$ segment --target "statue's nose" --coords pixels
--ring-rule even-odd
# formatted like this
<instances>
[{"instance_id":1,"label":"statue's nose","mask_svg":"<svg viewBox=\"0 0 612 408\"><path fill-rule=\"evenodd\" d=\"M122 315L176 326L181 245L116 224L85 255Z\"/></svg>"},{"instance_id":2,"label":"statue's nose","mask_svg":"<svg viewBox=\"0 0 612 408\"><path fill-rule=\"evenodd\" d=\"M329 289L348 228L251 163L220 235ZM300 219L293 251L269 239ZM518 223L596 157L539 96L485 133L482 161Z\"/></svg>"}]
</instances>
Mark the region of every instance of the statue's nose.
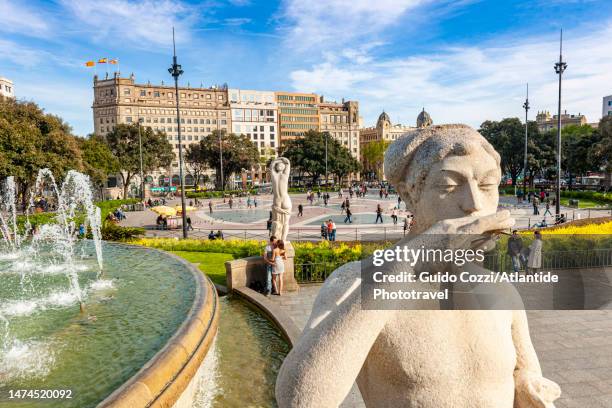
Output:
<instances>
[{"instance_id":1,"label":"statue's nose","mask_svg":"<svg viewBox=\"0 0 612 408\"><path fill-rule=\"evenodd\" d=\"M482 209L482 200L480 191L477 184L472 180L465 185L464 192L460 205L462 210L468 215L470 215Z\"/></svg>"}]
</instances>

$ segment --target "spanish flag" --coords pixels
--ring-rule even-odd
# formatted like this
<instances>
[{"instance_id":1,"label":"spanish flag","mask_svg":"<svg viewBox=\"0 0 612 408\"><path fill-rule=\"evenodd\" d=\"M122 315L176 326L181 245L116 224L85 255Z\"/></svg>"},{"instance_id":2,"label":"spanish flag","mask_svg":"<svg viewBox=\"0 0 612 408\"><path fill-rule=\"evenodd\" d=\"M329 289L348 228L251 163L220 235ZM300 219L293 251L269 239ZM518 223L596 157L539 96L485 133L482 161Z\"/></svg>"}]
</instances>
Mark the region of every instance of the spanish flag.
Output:
<instances>
[{"instance_id":1,"label":"spanish flag","mask_svg":"<svg viewBox=\"0 0 612 408\"><path fill-rule=\"evenodd\" d=\"M99 65L100 64L107 63L107 58L102 58L98 60Z\"/></svg>"},{"instance_id":2,"label":"spanish flag","mask_svg":"<svg viewBox=\"0 0 612 408\"><path fill-rule=\"evenodd\" d=\"M95 61L88 61L85 63L86 67L91 67L95 66Z\"/></svg>"},{"instance_id":3,"label":"spanish flag","mask_svg":"<svg viewBox=\"0 0 612 408\"><path fill-rule=\"evenodd\" d=\"M114 58L116 59L112 59L108 62L111 64L118 64L118 59Z\"/></svg>"}]
</instances>

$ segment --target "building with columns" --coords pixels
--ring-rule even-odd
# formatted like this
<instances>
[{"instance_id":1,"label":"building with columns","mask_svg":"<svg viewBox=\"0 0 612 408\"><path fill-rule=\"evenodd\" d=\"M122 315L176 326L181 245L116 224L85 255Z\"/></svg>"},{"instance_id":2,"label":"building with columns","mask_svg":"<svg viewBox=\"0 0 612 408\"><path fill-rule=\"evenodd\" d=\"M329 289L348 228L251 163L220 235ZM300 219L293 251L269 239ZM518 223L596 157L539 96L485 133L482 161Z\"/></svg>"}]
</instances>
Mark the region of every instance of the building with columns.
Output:
<instances>
[{"instance_id":1,"label":"building with columns","mask_svg":"<svg viewBox=\"0 0 612 408\"><path fill-rule=\"evenodd\" d=\"M176 160L172 164L170 169L162 169L145 177L155 185L165 185L164 180L170 179L173 185L179 184L178 139L178 123L176 123L176 98L174 86L168 85L137 84L133 74L127 78L121 78L119 73L115 73L112 77L101 79L95 76L93 85L94 95L93 110L94 132L99 135L104 135L112 130L115 125L122 123L128 124L140 122L143 126L165 132L176 156ZM181 122L181 134L183 141L183 147L196 143L214 130L231 131L231 116L227 90L219 87L201 88L179 87ZM185 171L185 184L192 184L191 174Z\"/></svg>"},{"instance_id":2,"label":"building with columns","mask_svg":"<svg viewBox=\"0 0 612 408\"><path fill-rule=\"evenodd\" d=\"M0 77L0 97L13 98L15 97L14 86L12 81L6 78L2 77Z\"/></svg>"}]
</instances>

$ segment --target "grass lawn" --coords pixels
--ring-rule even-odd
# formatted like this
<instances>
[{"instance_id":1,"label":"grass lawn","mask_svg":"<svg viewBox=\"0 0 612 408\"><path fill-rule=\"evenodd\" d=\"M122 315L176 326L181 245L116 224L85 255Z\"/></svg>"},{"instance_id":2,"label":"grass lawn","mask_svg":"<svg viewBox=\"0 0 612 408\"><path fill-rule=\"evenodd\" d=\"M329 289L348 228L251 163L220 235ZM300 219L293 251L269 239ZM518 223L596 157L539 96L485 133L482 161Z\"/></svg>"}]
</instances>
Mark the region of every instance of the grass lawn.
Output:
<instances>
[{"instance_id":1,"label":"grass lawn","mask_svg":"<svg viewBox=\"0 0 612 408\"><path fill-rule=\"evenodd\" d=\"M226 261L235 259L232 254L224 253L199 252L185 251L169 251L174 254L183 258L192 263L198 263L199 269L203 272L215 283L226 286L225 260Z\"/></svg>"},{"instance_id":2,"label":"grass lawn","mask_svg":"<svg viewBox=\"0 0 612 408\"><path fill-rule=\"evenodd\" d=\"M579 201L579 208L598 207L603 206L605 207L609 205L609 204L599 201L587 199L578 199ZM569 198L561 198L561 205L568 206L569 206Z\"/></svg>"}]
</instances>

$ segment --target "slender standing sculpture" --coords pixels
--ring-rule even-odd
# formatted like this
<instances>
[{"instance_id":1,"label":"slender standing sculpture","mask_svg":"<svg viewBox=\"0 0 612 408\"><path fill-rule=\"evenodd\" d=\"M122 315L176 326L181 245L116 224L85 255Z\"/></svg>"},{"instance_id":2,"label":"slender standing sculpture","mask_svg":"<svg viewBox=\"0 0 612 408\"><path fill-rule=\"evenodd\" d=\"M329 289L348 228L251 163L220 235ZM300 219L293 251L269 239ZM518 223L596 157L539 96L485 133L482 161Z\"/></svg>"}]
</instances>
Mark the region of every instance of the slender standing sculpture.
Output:
<instances>
[{"instance_id":1,"label":"slender standing sculpture","mask_svg":"<svg viewBox=\"0 0 612 408\"><path fill-rule=\"evenodd\" d=\"M271 234L286 242L289 229L289 221L291 214L292 204L288 192L288 185L290 170L290 163L288 159L283 157L279 157L273 161L270 166L270 174L271 178L273 199L272 208L272 227Z\"/></svg>"}]
</instances>

